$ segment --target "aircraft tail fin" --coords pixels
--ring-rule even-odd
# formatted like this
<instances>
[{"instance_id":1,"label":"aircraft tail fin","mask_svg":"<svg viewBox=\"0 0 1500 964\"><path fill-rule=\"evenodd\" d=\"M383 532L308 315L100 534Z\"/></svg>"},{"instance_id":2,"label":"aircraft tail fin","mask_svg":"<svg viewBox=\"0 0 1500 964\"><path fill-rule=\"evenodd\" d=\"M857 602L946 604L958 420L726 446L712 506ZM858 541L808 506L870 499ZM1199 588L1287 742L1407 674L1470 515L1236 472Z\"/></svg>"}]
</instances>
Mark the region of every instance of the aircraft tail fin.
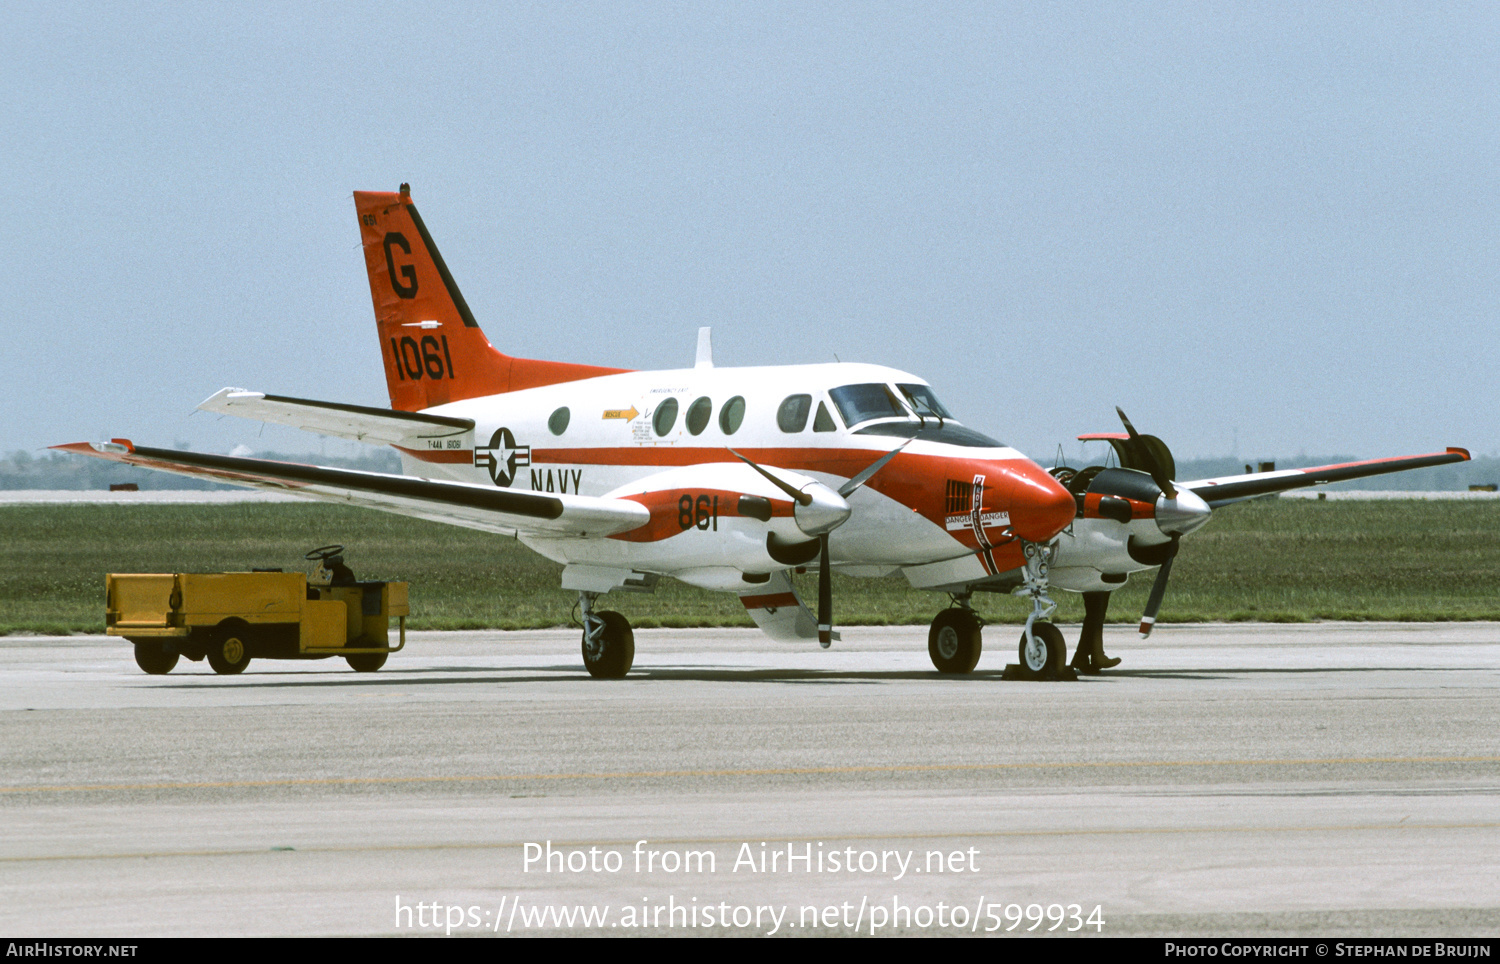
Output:
<instances>
[{"instance_id":1,"label":"aircraft tail fin","mask_svg":"<svg viewBox=\"0 0 1500 964\"><path fill-rule=\"evenodd\" d=\"M495 349L477 323L412 202L407 184L398 192L358 192L354 194L392 409L416 412L449 402L615 373L621 369L514 358Z\"/></svg>"}]
</instances>

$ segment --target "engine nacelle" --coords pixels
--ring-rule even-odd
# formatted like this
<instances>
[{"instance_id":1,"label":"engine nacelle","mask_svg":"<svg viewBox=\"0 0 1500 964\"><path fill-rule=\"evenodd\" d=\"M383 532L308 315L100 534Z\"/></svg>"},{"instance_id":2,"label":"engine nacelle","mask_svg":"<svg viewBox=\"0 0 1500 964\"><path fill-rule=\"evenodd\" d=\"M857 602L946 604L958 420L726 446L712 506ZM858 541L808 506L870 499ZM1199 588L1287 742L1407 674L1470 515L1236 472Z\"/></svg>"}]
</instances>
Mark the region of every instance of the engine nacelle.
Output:
<instances>
[{"instance_id":1,"label":"engine nacelle","mask_svg":"<svg viewBox=\"0 0 1500 964\"><path fill-rule=\"evenodd\" d=\"M1061 479L1078 501L1079 510L1073 526L1060 536L1051 574L1052 582L1061 588L1077 591L1108 591L1122 586L1128 573L1162 565L1174 538L1192 532L1207 522L1212 510L1197 494L1180 488L1169 498L1146 472L1132 469L1091 467Z\"/></svg>"},{"instance_id":2,"label":"engine nacelle","mask_svg":"<svg viewBox=\"0 0 1500 964\"><path fill-rule=\"evenodd\" d=\"M609 492L604 497L635 501L651 512L647 524L607 538L585 541L527 540L527 544L553 559L571 564L623 567L669 574L705 588L745 592L764 581L763 575L815 561L819 542L805 530L823 526L849 512L841 497L812 476L772 467L777 476L796 489L815 494L810 506L799 505L773 483L744 463L725 462L686 466L655 473Z\"/></svg>"}]
</instances>

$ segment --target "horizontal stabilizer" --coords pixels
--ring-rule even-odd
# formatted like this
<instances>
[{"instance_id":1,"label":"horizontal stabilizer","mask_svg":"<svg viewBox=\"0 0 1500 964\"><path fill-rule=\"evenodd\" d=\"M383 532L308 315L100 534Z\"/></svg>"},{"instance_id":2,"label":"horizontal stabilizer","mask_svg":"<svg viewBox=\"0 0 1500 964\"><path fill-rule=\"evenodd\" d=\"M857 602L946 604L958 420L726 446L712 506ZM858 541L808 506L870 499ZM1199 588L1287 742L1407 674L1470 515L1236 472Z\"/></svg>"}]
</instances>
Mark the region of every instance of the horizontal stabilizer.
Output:
<instances>
[{"instance_id":1,"label":"horizontal stabilizer","mask_svg":"<svg viewBox=\"0 0 1500 964\"><path fill-rule=\"evenodd\" d=\"M274 395L226 387L198 405L199 410L237 416L259 421L289 426L327 436L374 444L395 445L412 448L421 440L458 435L474 429L473 419L460 418Z\"/></svg>"},{"instance_id":2,"label":"horizontal stabilizer","mask_svg":"<svg viewBox=\"0 0 1500 964\"><path fill-rule=\"evenodd\" d=\"M308 499L371 508L484 531L597 538L625 532L650 522L649 509L630 500L500 489L479 485L266 460L241 458L135 446L126 439L108 443L72 443L52 448L142 467L231 484L277 491Z\"/></svg>"}]
</instances>

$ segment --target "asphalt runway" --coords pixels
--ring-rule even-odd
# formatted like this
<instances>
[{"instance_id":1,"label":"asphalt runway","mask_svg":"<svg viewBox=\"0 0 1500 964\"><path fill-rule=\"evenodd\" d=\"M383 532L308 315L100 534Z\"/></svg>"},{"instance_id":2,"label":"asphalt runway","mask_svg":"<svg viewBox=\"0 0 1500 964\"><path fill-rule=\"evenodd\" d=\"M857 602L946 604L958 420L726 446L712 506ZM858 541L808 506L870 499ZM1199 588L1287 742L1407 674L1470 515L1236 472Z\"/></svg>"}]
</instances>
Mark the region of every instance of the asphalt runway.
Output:
<instances>
[{"instance_id":1,"label":"asphalt runway","mask_svg":"<svg viewBox=\"0 0 1500 964\"><path fill-rule=\"evenodd\" d=\"M775 644L748 630L639 630L635 671L623 682L587 678L574 632L419 634L377 674L353 674L342 661L253 663L242 677L221 677L185 660L166 678L140 673L125 642L99 637L0 637L0 929L30 936L612 933L941 934L1495 936L1500 916L1500 625L1469 623L1163 626L1148 643L1123 626L1105 634L1119 669L1074 683L1002 682L1018 629L991 626L978 672L967 678L940 678L925 655L925 627L849 628L831 651Z\"/></svg>"}]
</instances>

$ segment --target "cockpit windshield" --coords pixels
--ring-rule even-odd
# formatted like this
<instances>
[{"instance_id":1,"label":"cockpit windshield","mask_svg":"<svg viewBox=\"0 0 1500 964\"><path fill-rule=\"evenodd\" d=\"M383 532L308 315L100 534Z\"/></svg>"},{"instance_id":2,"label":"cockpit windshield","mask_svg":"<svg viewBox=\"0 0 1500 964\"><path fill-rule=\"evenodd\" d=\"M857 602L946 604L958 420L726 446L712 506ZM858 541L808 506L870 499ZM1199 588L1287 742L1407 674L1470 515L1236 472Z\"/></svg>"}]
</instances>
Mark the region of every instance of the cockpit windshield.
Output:
<instances>
[{"instance_id":1,"label":"cockpit windshield","mask_svg":"<svg viewBox=\"0 0 1500 964\"><path fill-rule=\"evenodd\" d=\"M920 384L898 384L897 387L901 392L918 416L933 416L945 420L953 418L951 414L936 397L932 390L929 386Z\"/></svg>"},{"instance_id":2,"label":"cockpit windshield","mask_svg":"<svg viewBox=\"0 0 1500 964\"><path fill-rule=\"evenodd\" d=\"M905 412L889 387L881 383L870 383L844 386L830 390L829 395L847 426L851 427L871 419L907 416Z\"/></svg>"}]
</instances>

